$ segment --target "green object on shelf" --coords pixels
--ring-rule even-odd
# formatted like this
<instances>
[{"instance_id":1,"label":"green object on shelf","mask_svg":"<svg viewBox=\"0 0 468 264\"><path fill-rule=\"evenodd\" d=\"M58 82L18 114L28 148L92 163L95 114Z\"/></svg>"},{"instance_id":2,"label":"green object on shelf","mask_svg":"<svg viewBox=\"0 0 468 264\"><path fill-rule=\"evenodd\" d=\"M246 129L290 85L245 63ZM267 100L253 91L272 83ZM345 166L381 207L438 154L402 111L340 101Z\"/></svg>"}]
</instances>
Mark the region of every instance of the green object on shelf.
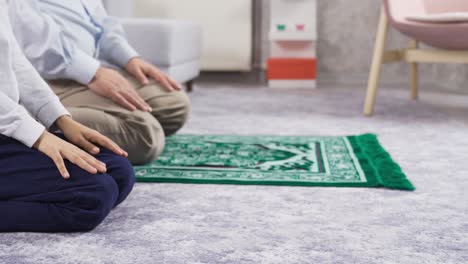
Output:
<instances>
[{"instance_id":1,"label":"green object on shelf","mask_svg":"<svg viewBox=\"0 0 468 264\"><path fill-rule=\"evenodd\" d=\"M398 165L378 142L376 135L368 134L356 136L299 136L225 136L203 135L177 135L167 139L165 150L159 159L149 164L135 167L136 178L140 182L192 183L205 184L271 185L296 186L353 187L379 187L402 190L414 190L413 186Z\"/></svg>"},{"instance_id":2,"label":"green object on shelf","mask_svg":"<svg viewBox=\"0 0 468 264\"><path fill-rule=\"evenodd\" d=\"M281 31L285 31L286 29L286 25L282 24L278 24L277 27L278 30Z\"/></svg>"}]
</instances>

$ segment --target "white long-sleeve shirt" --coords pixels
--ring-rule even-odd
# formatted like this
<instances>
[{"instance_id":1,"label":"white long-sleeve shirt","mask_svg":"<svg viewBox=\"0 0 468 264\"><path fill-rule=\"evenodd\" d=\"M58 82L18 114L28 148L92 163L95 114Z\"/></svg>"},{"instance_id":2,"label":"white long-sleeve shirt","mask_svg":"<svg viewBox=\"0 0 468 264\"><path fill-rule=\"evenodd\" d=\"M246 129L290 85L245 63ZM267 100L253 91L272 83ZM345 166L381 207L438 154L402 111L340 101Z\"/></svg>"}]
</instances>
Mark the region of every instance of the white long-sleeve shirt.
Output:
<instances>
[{"instance_id":1,"label":"white long-sleeve shirt","mask_svg":"<svg viewBox=\"0 0 468 264\"><path fill-rule=\"evenodd\" d=\"M44 131L46 127L50 127L60 116L69 114L60 101L43 79L39 75L24 55L13 35L8 17L8 8L6 0L0 0L0 134L13 138L23 143L29 147L33 145Z\"/></svg>"},{"instance_id":2,"label":"white long-sleeve shirt","mask_svg":"<svg viewBox=\"0 0 468 264\"><path fill-rule=\"evenodd\" d=\"M86 85L92 80L101 64L117 68L124 67L131 58L138 56L137 52L130 46L125 37L123 28L116 18L108 16L100 0L16 0L11 2L9 11L14 33L26 56L42 76L47 79L70 79Z\"/></svg>"}]
</instances>

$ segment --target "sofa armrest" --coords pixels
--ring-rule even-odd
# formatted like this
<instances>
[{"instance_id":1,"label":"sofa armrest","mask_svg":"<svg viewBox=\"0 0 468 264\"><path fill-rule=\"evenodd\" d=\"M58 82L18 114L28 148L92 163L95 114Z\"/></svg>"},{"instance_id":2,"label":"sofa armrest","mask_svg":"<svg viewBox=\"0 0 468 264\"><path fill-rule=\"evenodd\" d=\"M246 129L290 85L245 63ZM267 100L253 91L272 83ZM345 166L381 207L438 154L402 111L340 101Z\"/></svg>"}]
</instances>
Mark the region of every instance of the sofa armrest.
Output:
<instances>
[{"instance_id":1,"label":"sofa armrest","mask_svg":"<svg viewBox=\"0 0 468 264\"><path fill-rule=\"evenodd\" d=\"M106 10L109 15L116 17L132 17L133 13L133 9L134 5L133 0L102 0L103 3Z\"/></svg>"},{"instance_id":2,"label":"sofa armrest","mask_svg":"<svg viewBox=\"0 0 468 264\"><path fill-rule=\"evenodd\" d=\"M200 61L202 52L202 33L201 26L191 22L175 20L140 18L123 18L121 20L129 42L142 57L154 64L161 66L170 66L188 62L189 61Z\"/></svg>"}]
</instances>

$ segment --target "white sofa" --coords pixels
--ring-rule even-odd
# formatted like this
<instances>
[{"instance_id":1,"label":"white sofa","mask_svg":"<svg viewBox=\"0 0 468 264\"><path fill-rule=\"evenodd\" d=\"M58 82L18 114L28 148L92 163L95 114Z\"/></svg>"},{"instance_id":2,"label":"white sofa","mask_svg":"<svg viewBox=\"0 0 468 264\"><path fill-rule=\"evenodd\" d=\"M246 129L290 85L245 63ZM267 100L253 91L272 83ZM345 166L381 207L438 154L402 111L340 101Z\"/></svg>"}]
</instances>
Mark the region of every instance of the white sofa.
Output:
<instances>
[{"instance_id":1,"label":"white sofa","mask_svg":"<svg viewBox=\"0 0 468 264\"><path fill-rule=\"evenodd\" d=\"M156 65L171 76L178 82L187 84L187 90L191 92L193 85L193 80L199 76L202 52L202 31L201 26L195 23L187 21L162 19L140 18L132 18L132 0L103 0L104 4L109 14L121 18L128 39L130 43L139 53L143 58Z\"/></svg>"}]
</instances>

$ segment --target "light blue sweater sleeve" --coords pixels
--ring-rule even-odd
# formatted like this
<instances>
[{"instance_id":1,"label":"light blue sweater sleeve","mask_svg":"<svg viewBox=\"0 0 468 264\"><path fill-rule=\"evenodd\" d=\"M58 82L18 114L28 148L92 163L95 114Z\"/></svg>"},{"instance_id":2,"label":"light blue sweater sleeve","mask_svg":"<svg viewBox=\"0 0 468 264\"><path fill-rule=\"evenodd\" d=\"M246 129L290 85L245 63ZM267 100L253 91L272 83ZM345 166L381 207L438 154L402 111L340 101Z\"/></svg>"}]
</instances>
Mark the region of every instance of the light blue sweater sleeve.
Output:
<instances>
[{"instance_id":1,"label":"light blue sweater sleeve","mask_svg":"<svg viewBox=\"0 0 468 264\"><path fill-rule=\"evenodd\" d=\"M95 8L92 12L93 17L103 30L103 33L99 41L99 58L114 64L120 67L124 68L130 59L138 56L138 54L132 46L127 41L123 27L119 20L116 18L108 15L100 1L96 1Z\"/></svg>"},{"instance_id":2,"label":"light blue sweater sleeve","mask_svg":"<svg viewBox=\"0 0 468 264\"><path fill-rule=\"evenodd\" d=\"M19 1L10 1L9 6L10 19L16 36L21 45L24 52L29 60L43 77L47 79L70 79L86 85L91 81L100 65L99 61L81 50L71 41L65 35L60 25L44 12L41 9L37 0L23 0Z\"/></svg>"}]
</instances>

